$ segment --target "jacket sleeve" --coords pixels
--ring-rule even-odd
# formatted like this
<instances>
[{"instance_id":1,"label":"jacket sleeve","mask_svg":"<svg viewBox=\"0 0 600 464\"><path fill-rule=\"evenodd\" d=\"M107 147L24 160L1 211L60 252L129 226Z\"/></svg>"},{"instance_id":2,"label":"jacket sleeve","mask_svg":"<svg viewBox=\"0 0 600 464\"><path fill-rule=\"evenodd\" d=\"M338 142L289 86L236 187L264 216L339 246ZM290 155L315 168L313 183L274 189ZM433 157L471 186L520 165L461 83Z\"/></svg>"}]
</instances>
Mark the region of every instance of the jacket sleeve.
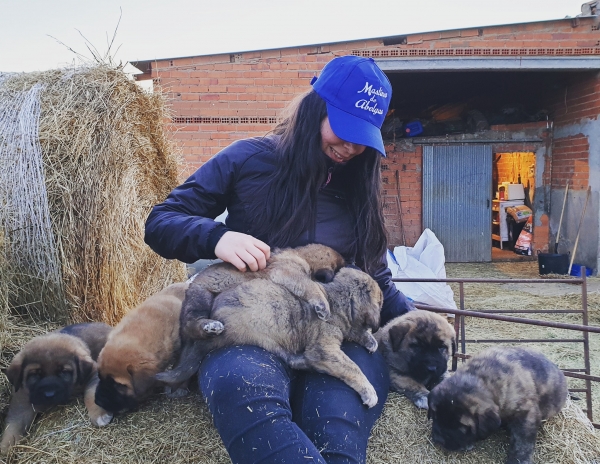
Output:
<instances>
[{"instance_id":1,"label":"jacket sleeve","mask_svg":"<svg viewBox=\"0 0 600 464\"><path fill-rule=\"evenodd\" d=\"M192 263L200 259L215 259L214 248L223 234L229 230L225 225L213 219L225 211L233 191L236 171L240 163L240 157L235 155L244 149L239 142L235 142L208 161L181 185L175 188L162 203L154 206L146 222L145 231L145 242L157 253L167 259L176 259L188 263Z\"/></svg>"},{"instance_id":2,"label":"jacket sleeve","mask_svg":"<svg viewBox=\"0 0 600 464\"><path fill-rule=\"evenodd\" d=\"M388 321L409 311L416 309L412 301L405 296L401 291L399 291L392 280L392 275L391 271L388 267L384 256L379 267L372 275L379 285L383 293L384 301L381 313L380 326L384 326Z\"/></svg>"}]
</instances>

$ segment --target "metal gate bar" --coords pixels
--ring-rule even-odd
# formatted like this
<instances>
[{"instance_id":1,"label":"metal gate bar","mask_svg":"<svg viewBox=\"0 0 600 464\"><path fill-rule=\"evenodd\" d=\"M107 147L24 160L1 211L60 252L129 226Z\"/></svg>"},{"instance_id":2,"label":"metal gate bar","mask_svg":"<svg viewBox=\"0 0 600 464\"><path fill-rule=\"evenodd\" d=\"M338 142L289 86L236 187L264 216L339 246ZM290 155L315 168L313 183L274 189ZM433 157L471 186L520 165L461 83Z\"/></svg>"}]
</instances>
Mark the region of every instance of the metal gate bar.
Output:
<instances>
[{"instance_id":1,"label":"metal gate bar","mask_svg":"<svg viewBox=\"0 0 600 464\"><path fill-rule=\"evenodd\" d=\"M466 343L583 343L584 369L561 368L565 376L585 380L585 389L570 389L571 392L586 392L586 407L585 412L595 428L600 429L600 424L593 422L591 381L600 382L600 377L591 375L591 371L589 351L589 333L600 333L600 327L589 326L587 298L587 282L585 268L581 268L581 278L567 279L493 279L469 278L424 279L414 278L392 278L393 282L434 282L459 283L459 309L442 308L419 304L415 304L416 308L455 315L454 329L457 335L457 342L460 341L460 353L455 354L452 361L452 370L456 370L458 359L466 360L472 356L466 354ZM485 283L489 284L510 283L538 283L542 284L557 283L581 284L582 302L582 310L465 310L464 297L464 283ZM465 333L465 316L540 326L579 331L584 335L581 339L517 339L503 340L497 339L475 340L467 340ZM508 316L501 314L582 314L582 324L571 324ZM575 372L585 372L580 374Z\"/></svg>"}]
</instances>

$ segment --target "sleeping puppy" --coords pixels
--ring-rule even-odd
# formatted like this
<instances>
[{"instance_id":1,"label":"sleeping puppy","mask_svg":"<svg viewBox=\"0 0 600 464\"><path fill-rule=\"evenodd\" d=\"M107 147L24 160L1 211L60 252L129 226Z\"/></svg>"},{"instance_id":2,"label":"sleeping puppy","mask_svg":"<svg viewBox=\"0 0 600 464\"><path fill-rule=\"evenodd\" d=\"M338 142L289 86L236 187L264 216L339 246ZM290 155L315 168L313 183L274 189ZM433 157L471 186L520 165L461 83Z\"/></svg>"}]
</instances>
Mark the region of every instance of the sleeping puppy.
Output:
<instances>
[{"instance_id":1,"label":"sleeping puppy","mask_svg":"<svg viewBox=\"0 0 600 464\"><path fill-rule=\"evenodd\" d=\"M162 373L157 376L160 380L176 385L192 376L197 370L203 357L210 351L221 347L242 344L256 345L279 356L294 369L311 369L337 377L357 391L366 405L372 408L377 402L377 396L373 387L356 364L341 351L340 347L343 340L354 341L364 346L371 352L377 351L377 343L370 331L378 327L383 297L379 285L367 274L356 269L342 268L330 283L321 284L328 298L331 310L331 317L328 323L318 318L314 312L304 301L297 298L284 287L266 279L251 280L221 294L215 298L211 317L224 323L225 331L218 337L195 341L189 350L184 349L179 365L173 370Z\"/></svg>"},{"instance_id":2,"label":"sleeping puppy","mask_svg":"<svg viewBox=\"0 0 600 464\"><path fill-rule=\"evenodd\" d=\"M449 357L455 353L455 332L444 316L429 311L421 310L414 310L391 320L374 334L379 344L379 350L385 359L389 369L390 377L390 386L392 390L402 393L418 407L424 409L428 408L427 396L430 390L441 381L446 373Z\"/></svg>"},{"instance_id":3,"label":"sleeping puppy","mask_svg":"<svg viewBox=\"0 0 600 464\"><path fill-rule=\"evenodd\" d=\"M296 248L275 249L265 269L255 272L242 272L230 263L220 263L209 266L191 278L181 312L181 340L200 339L220 334L222 326L209 318L215 296L227 290L254 279L266 279L283 286L297 297L307 302L321 319L328 320L330 316L329 303L320 286L315 281L326 283L331 282L336 272L346 264L341 255L329 247L318 244L311 244Z\"/></svg>"},{"instance_id":4,"label":"sleeping puppy","mask_svg":"<svg viewBox=\"0 0 600 464\"><path fill-rule=\"evenodd\" d=\"M99 381L95 394L95 403L113 414L137 408L139 401L149 396L160 383L154 378L155 374L162 371L174 361L180 348L179 321L181 306L188 283L177 283L169 286L145 300L142 304L127 313L111 333L98 358L98 373Z\"/></svg>"},{"instance_id":5,"label":"sleeping puppy","mask_svg":"<svg viewBox=\"0 0 600 464\"><path fill-rule=\"evenodd\" d=\"M541 422L560 412L566 401L568 392L566 380L561 370L541 353L528 349L512 347L495 347L476 355L465 365L460 367L454 375L445 379L429 393L429 417L433 419L432 436L434 442L449 450L467 450L478 440L485 439L502 425L507 427L510 435L510 441L507 460L508 464L531 464L537 432Z\"/></svg>"},{"instance_id":6,"label":"sleeping puppy","mask_svg":"<svg viewBox=\"0 0 600 464\"><path fill-rule=\"evenodd\" d=\"M86 323L72 325L51 333L33 338L23 348L12 361L6 372L8 378L13 387L13 393L7 415L5 429L0 442L0 452L4 454L19 441L33 422L37 413L42 412L53 406L65 404L74 396L84 391L84 401L91 421L94 425L103 426L110 422L113 416L94 403L94 394L96 365L95 361L112 328L105 323Z\"/></svg>"}]
</instances>

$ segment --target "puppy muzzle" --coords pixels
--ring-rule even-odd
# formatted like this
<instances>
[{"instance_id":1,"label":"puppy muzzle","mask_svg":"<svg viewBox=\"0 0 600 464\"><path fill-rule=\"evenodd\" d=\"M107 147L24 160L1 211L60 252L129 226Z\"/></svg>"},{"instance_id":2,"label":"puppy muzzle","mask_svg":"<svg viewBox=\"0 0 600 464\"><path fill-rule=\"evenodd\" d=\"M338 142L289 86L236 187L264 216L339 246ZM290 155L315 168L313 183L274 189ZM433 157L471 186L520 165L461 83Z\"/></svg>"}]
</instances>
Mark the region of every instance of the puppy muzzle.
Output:
<instances>
[{"instance_id":1,"label":"puppy muzzle","mask_svg":"<svg viewBox=\"0 0 600 464\"><path fill-rule=\"evenodd\" d=\"M56 405L66 404L70 398L71 390L71 385L66 383L57 377L47 377L36 383L34 387L30 389L30 402L33 404L36 411L40 411Z\"/></svg>"}]
</instances>

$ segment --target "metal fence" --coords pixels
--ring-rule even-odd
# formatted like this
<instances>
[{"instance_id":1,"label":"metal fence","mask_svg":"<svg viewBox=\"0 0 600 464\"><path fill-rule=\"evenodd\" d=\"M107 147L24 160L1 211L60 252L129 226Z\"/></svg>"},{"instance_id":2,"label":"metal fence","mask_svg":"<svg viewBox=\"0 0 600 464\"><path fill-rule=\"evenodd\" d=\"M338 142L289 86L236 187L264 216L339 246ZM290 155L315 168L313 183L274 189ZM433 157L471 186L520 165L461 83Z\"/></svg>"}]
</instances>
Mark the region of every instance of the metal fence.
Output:
<instances>
[{"instance_id":1,"label":"metal fence","mask_svg":"<svg viewBox=\"0 0 600 464\"><path fill-rule=\"evenodd\" d=\"M585 268L581 267L581 278L561 279L490 279L468 278L427 279L411 278L393 278L393 282L432 282L459 283L459 309L452 309L416 304L417 308L442 313L452 314L456 315L454 325L458 349L452 360L452 371L457 369L458 359L464 360L471 357L467 352L467 344L486 343L567 343L583 344L583 367L575 368L562 368L565 376L583 380L586 388L574 388L569 391L573 393L586 393L586 406L584 410L595 428L600 429L600 423L593 423L592 396L592 382L600 382L600 377L591 375L589 337L589 333L600 333L600 327L590 326L588 322L587 284ZM463 286L467 283L479 283L490 284L515 283L542 284L565 283L580 285L582 306L580 310L562 310L558 309L540 310L465 310L465 290ZM558 328L580 332L581 336L572 338L524 339L466 339L466 317L471 317L538 326ZM573 324L510 316L505 314L521 314L525 315L544 314L580 314L582 324Z\"/></svg>"}]
</instances>

